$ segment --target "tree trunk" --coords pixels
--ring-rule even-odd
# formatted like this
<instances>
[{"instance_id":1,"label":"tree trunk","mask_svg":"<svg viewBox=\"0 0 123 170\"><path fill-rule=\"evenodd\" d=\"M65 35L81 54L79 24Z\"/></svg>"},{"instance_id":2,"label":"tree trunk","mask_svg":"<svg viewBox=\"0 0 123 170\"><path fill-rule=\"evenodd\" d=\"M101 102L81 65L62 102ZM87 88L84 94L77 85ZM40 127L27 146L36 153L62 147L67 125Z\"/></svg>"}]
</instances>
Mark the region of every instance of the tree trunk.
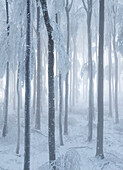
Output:
<instances>
[{"instance_id":1,"label":"tree trunk","mask_svg":"<svg viewBox=\"0 0 123 170\"><path fill-rule=\"evenodd\" d=\"M16 71L15 69L13 75L14 73L14 91L13 104L13 108L15 111L16 107Z\"/></svg>"},{"instance_id":2,"label":"tree trunk","mask_svg":"<svg viewBox=\"0 0 123 170\"><path fill-rule=\"evenodd\" d=\"M20 82L19 84L20 80L20 61L18 65L18 70L17 83L17 88L18 102L18 132L17 141L16 154L19 154L20 146L20 87L19 89Z\"/></svg>"},{"instance_id":3,"label":"tree trunk","mask_svg":"<svg viewBox=\"0 0 123 170\"><path fill-rule=\"evenodd\" d=\"M93 94L93 74L92 59L92 50L91 43L92 45L91 40L91 19L92 11L89 8L90 13L89 11L87 15L87 20L88 36L88 65L89 81L89 120L88 127L89 125L88 129L89 127L88 134L88 140L90 141L92 140L93 124L94 107L94 103L93 99L94 101ZM90 8L92 8L92 5L90 5Z\"/></svg>"},{"instance_id":4,"label":"tree trunk","mask_svg":"<svg viewBox=\"0 0 123 170\"><path fill-rule=\"evenodd\" d=\"M38 1L38 0L37 1L37 100L36 115L35 128L38 129L40 129L40 120L41 104L41 54L40 45L41 47L40 38L40 7Z\"/></svg>"},{"instance_id":5,"label":"tree trunk","mask_svg":"<svg viewBox=\"0 0 123 170\"><path fill-rule=\"evenodd\" d=\"M44 19L48 35L48 113L49 117L48 122L48 131L49 147L49 160L50 164L55 161L55 116L54 99L54 42L52 37L52 33L53 29L51 25L50 24L49 13L48 15L47 5L45 0L40 0L42 8L43 14ZM56 168L55 164L54 163L52 169L55 170Z\"/></svg>"},{"instance_id":6,"label":"tree trunk","mask_svg":"<svg viewBox=\"0 0 123 170\"><path fill-rule=\"evenodd\" d=\"M62 99L63 101L62 97L63 99L62 92L63 94L62 89L62 77L60 72L59 74L59 93L60 99L60 103L59 107L60 105L59 112L59 129L60 141L60 145L63 145L63 141L62 128L62 106L63 108Z\"/></svg>"},{"instance_id":7,"label":"tree trunk","mask_svg":"<svg viewBox=\"0 0 123 170\"><path fill-rule=\"evenodd\" d=\"M35 111L36 99L36 63L35 66L34 76L33 85L34 88L33 91L33 115L35 115Z\"/></svg>"},{"instance_id":8,"label":"tree trunk","mask_svg":"<svg viewBox=\"0 0 123 170\"><path fill-rule=\"evenodd\" d=\"M6 81L5 96L5 111L4 115L5 113L4 120L3 133L2 132L3 137L5 137L7 133L8 130L7 127L8 122L7 124L8 120L8 107L9 93L9 61L7 61L6 74ZM9 14L8 5L8 1L6 0L6 8L7 22L6 20L7 26L7 36L9 36Z\"/></svg>"},{"instance_id":9,"label":"tree trunk","mask_svg":"<svg viewBox=\"0 0 123 170\"><path fill-rule=\"evenodd\" d=\"M9 62L7 62L6 75L6 82L5 95L5 111L4 115L5 113L4 118L4 123L2 135L4 138L8 132L8 105L9 91Z\"/></svg>"},{"instance_id":10,"label":"tree trunk","mask_svg":"<svg viewBox=\"0 0 123 170\"><path fill-rule=\"evenodd\" d=\"M24 157L24 170L30 170L30 115L31 109L30 111L31 103L31 79L30 81L31 73L30 69L31 61L31 57L30 55L31 51L30 47L31 48L30 36L31 26L31 18L30 7L31 3L30 5L30 0L28 0L26 1L27 7L27 11L26 15L27 19L26 36L26 50L25 67L25 140Z\"/></svg>"},{"instance_id":11,"label":"tree trunk","mask_svg":"<svg viewBox=\"0 0 123 170\"><path fill-rule=\"evenodd\" d=\"M103 111L103 54L104 38L104 0L100 0L100 4L99 17L99 52L98 69L98 115L97 132L97 141L96 152L96 156L102 159L104 158L103 149L103 114L104 116Z\"/></svg>"},{"instance_id":12,"label":"tree trunk","mask_svg":"<svg viewBox=\"0 0 123 170\"><path fill-rule=\"evenodd\" d=\"M76 72L76 61L77 63L76 58L76 36L73 41L74 48L73 61L73 98L72 96L73 100L72 102L74 107L75 104L75 83L77 83L76 80L77 73Z\"/></svg>"},{"instance_id":13,"label":"tree trunk","mask_svg":"<svg viewBox=\"0 0 123 170\"><path fill-rule=\"evenodd\" d=\"M117 5L115 10L115 6L113 5L114 19L114 23L113 38L113 47L114 51L115 63L115 122L118 123L119 123L119 119L118 108L118 59L116 49L116 43L115 45L116 39L116 19Z\"/></svg>"},{"instance_id":14,"label":"tree trunk","mask_svg":"<svg viewBox=\"0 0 123 170\"><path fill-rule=\"evenodd\" d=\"M65 111L64 124L64 134L67 135L68 133L68 74L69 74L67 71L65 82Z\"/></svg>"},{"instance_id":15,"label":"tree trunk","mask_svg":"<svg viewBox=\"0 0 123 170\"><path fill-rule=\"evenodd\" d=\"M109 117L112 117L112 96L111 83L111 75L112 77L111 70L112 65L111 67L112 64L111 53L111 33L110 31L109 44Z\"/></svg>"},{"instance_id":16,"label":"tree trunk","mask_svg":"<svg viewBox=\"0 0 123 170\"><path fill-rule=\"evenodd\" d=\"M64 134L67 135L68 133L68 80L69 74L68 70L66 74L65 85L65 110L64 125ZM66 7L66 11L67 21L67 54L69 58L69 14L68 7ZM67 2L68 4L68 1Z\"/></svg>"}]
</instances>

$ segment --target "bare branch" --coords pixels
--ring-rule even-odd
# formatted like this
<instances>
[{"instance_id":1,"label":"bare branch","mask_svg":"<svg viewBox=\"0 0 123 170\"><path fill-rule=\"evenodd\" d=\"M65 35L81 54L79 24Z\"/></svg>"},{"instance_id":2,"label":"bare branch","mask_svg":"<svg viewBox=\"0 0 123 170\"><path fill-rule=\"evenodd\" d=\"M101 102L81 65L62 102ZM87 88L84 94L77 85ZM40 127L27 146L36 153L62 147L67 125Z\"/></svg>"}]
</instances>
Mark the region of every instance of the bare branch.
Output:
<instances>
[{"instance_id":1,"label":"bare branch","mask_svg":"<svg viewBox=\"0 0 123 170\"><path fill-rule=\"evenodd\" d=\"M73 0L72 0L70 5L69 5L68 10L70 13L71 7L72 9Z\"/></svg>"},{"instance_id":2,"label":"bare branch","mask_svg":"<svg viewBox=\"0 0 123 170\"><path fill-rule=\"evenodd\" d=\"M86 12L88 12L87 7L84 0L82 0L83 5Z\"/></svg>"}]
</instances>

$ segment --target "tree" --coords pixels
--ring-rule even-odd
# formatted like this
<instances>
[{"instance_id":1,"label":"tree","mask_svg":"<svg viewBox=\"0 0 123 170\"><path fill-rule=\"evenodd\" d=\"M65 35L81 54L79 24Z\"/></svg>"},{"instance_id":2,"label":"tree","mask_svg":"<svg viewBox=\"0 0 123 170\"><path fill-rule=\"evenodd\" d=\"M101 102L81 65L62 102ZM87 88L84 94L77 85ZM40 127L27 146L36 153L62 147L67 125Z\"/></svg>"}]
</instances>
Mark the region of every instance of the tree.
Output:
<instances>
[{"instance_id":1,"label":"tree","mask_svg":"<svg viewBox=\"0 0 123 170\"><path fill-rule=\"evenodd\" d=\"M30 0L27 0L26 2L27 8L26 15L27 19L26 36L26 50L25 67L25 140L24 157L24 170L30 170L30 107L31 93L30 95L31 91L30 87L31 85L31 73L30 69L31 61L30 50L31 46L30 39L31 23L31 17L30 6L31 4Z\"/></svg>"},{"instance_id":2,"label":"tree","mask_svg":"<svg viewBox=\"0 0 123 170\"><path fill-rule=\"evenodd\" d=\"M5 137L7 133L8 129L8 122L7 124L8 120L8 107L9 93L9 60L8 62L9 58L7 58L6 71L6 80L5 95L5 114L4 112L5 116L4 114L4 119L3 134L2 132L3 137ZM8 4L8 0L6 0L6 9L7 21L6 19L7 27L7 37L9 37L9 11ZM9 52L9 41L7 45L7 49ZM9 54L8 52L7 56Z\"/></svg>"},{"instance_id":3,"label":"tree","mask_svg":"<svg viewBox=\"0 0 123 170\"><path fill-rule=\"evenodd\" d=\"M48 35L48 89L48 113L49 117L48 124L48 129L49 146L49 159L50 165L55 159L55 118L54 101L54 43L52 35L53 29L50 23L50 21L47 6L46 0L40 0L42 8L44 20ZM55 164L53 167L53 170L55 170Z\"/></svg>"},{"instance_id":4,"label":"tree","mask_svg":"<svg viewBox=\"0 0 123 170\"><path fill-rule=\"evenodd\" d=\"M109 74L108 80L109 78L109 117L112 117L112 96L111 83L112 73L111 75L112 68L111 70L112 66L112 56L111 58L112 50L112 45L111 44L112 40L111 42L112 35L111 37L112 31L111 27L112 27L111 10L110 0L109 0L108 5L108 24L109 22L108 27L108 31L109 35L108 33L109 38L108 45L109 43L108 48L108 53L109 57L108 55L109 59L109 72L108 76Z\"/></svg>"},{"instance_id":5,"label":"tree","mask_svg":"<svg viewBox=\"0 0 123 170\"><path fill-rule=\"evenodd\" d=\"M18 69L17 82L17 88L18 102L18 134L17 141L16 154L19 154L20 146L20 87L19 89L20 83L20 61L18 64Z\"/></svg>"},{"instance_id":6,"label":"tree","mask_svg":"<svg viewBox=\"0 0 123 170\"><path fill-rule=\"evenodd\" d=\"M93 83L93 73L92 58L92 47L91 32L91 26L92 10L92 0L88 0L87 2L87 6L85 3L85 0L82 0L83 5L87 15L87 28L88 44L88 65L89 81L89 116L88 131L88 140L91 141L92 139L93 123L94 107L94 101L93 86L94 86Z\"/></svg>"},{"instance_id":7,"label":"tree","mask_svg":"<svg viewBox=\"0 0 123 170\"><path fill-rule=\"evenodd\" d=\"M118 108L118 60L116 48L116 22L117 8L117 4L116 6L114 0L113 1L113 8L112 6L113 14L113 46L115 61L115 122L118 123L119 123L119 119ZM115 1L118 2L118 1L119 0Z\"/></svg>"},{"instance_id":8,"label":"tree","mask_svg":"<svg viewBox=\"0 0 123 170\"><path fill-rule=\"evenodd\" d=\"M64 125L64 134L68 134L68 89L69 91L68 86L68 82L69 72L68 70L66 74L65 85L65 110ZM67 54L69 58L70 43L70 27L69 24L70 26L70 21L69 14L72 7L73 1L74 0L72 0L70 5L69 6L68 0L66 0L66 8L65 6L67 21Z\"/></svg>"},{"instance_id":9,"label":"tree","mask_svg":"<svg viewBox=\"0 0 123 170\"><path fill-rule=\"evenodd\" d=\"M41 104L41 49L40 45L41 47L40 38L40 27L41 29L40 24L40 8L39 1L37 0L37 101L36 114L36 118L35 127L36 129L40 129L40 120Z\"/></svg>"},{"instance_id":10,"label":"tree","mask_svg":"<svg viewBox=\"0 0 123 170\"><path fill-rule=\"evenodd\" d=\"M104 51L103 53L104 39L104 0L100 0L99 17L99 51L98 68L98 115L97 132L97 141L96 152L96 156L102 159L104 158L103 149L103 114L104 116L103 109L103 55Z\"/></svg>"},{"instance_id":11,"label":"tree","mask_svg":"<svg viewBox=\"0 0 123 170\"><path fill-rule=\"evenodd\" d=\"M63 103L63 93L62 84L63 86L62 81L62 75L60 69L59 71L59 131L60 145L63 145L63 141L62 126L62 117ZM56 13L56 22L58 25L58 13ZM56 106L57 108L57 103Z\"/></svg>"}]
</instances>

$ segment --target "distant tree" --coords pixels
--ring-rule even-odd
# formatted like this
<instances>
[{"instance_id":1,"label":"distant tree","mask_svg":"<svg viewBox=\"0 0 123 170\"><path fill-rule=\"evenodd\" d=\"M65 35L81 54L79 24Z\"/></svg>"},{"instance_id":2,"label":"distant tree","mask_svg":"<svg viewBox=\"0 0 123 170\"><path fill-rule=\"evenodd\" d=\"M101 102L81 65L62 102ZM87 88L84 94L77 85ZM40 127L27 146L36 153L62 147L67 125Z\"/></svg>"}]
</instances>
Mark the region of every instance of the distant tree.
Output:
<instances>
[{"instance_id":1,"label":"distant tree","mask_svg":"<svg viewBox=\"0 0 123 170\"><path fill-rule=\"evenodd\" d=\"M69 96L68 92L69 90L68 87L69 87L68 84L69 72L68 70L66 74L65 85L65 110L64 125L64 134L68 134L68 94ZM72 0L70 4L69 5L69 1L67 0L66 1L66 6L65 6L67 21L67 54L69 58L70 43L70 19L69 14L72 7L73 1L74 0Z\"/></svg>"},{"instance_id":2,"label":"distant tree","mask_svg":"<svg viewBox=\"0 0 123 170\"><path fill-rule=\"evenodd\" d=\"M27 12L26 15L27 20L26 33L26 50L25 67L25 140L24 157L24 170L30 170L30 114L31 108L30 110L31 104L31 88L30 90L31 84L31 68L30 70L31 64L31 54L30 56L31 50L30 34L31 28L31 15L30 8L31 4L30 0L27 0L26 3L26 9L27 7L26 12Z\"/></svg>"},{"instance_id":3,"label":"distant tree","mask_svg":"<svg viewBox=\"0 0 123 170\"><path fill-rule=\"evenodd\" d=\"M112 38L112 13L111 4L111 0L108 0L107 3L108 12L107 10L108 15L107 18L108 26L107 30L108 28L107 32L108 30L108 38L109 36L108 41L108 53L109 65L108 70L109 74L108 72L109 87L109 117L112 117L112 90L111 86L112 72L111 74L112 70L112 43L111 45L112 41L111 42Z\"/></svg>"},{"instance_id":4,"label":"distant tree","mask_svg":"<svg viewBox=\"0 0 123 170\"><path fill-rule=\"evenodd\" d=\"M18 68L17 81L17 89L18 103L18 134L17 141L16 154L19 154L20 146L20 86L19 88L20 84L20 61L18 64Z\"/></svg>"},{"instance_id":5,"label":"distant tree","mask_svg":"<svg viewBox=\"0 0 123 170\"><path fill-rule=\"evenodd\" d=\"M62 117L63 103L63 96L62 81L62 75L60 70L59 72L59 131L60 145L63 145L63 141L62 126ZM56 13L56 22L58 25L58 13Z\"/></svg>"},{"instance_id":6,"label":"distant tree","mask_svg":"<svg viewBox=\"0 0 123 170\"><path fill-rule=\"evenodd\" d=\"M96 156L102 159L104 158L103 149L103 119L104 115L103 110L103 55L104 51L103 53L104 39L104 0L100 0L99 11L99 51L98 68L98 114L97 131L97 141L96 152Z\"/></svg>"},{"instance_id":7,"label":"distant tree","mask_svg":"<svg viewBox=\"0 0 123 170\"><path fill-rule=\"evenodd\" d=\"M48 35L48 116L49 114L48 126L49 148L49 161L51 164L54 160L55 162L55 117L54 100L54 43L52 35L53 29L50 23L50 20L48 12L46 0L40 0L42 8L43 14L44 19ZM56 168L54 164L53 169L53 170L57 169Z\"/></svg>"},{"instance_id":8,"label":"distant tree","mask_svg":"<svg viewBox=\"0 0 123 170\"><path fill-rule=\"evenodd\" d=\"M93 73L92 58L92 43L91 28L92 11L92 4L93 0L89 0L87 1L87 5L86 6L85 0L82 0L83 5L87 15L87 28L88 44L88 65L89 81L89 118L88 122L89 120L88 127L88 140L90 141L92 140L93 128L93 123L94 107L94 91L93 93L94 89L93 78Z\"/></svg>"},{"instance_id":9,"label":"distant tree","mask_svg":"<svg viewBox=\"0 0 123 170\"><path fill-rule=\"evenodd\" d=\"M117 6L118 0L116 1L113 0L113 5L112 9L113 13L113 46L115 61L115 122L118 123L119 123L119 119L118 108L118 59L116 45L116 22L117 10Z\"/></svg>"}]
</instances>

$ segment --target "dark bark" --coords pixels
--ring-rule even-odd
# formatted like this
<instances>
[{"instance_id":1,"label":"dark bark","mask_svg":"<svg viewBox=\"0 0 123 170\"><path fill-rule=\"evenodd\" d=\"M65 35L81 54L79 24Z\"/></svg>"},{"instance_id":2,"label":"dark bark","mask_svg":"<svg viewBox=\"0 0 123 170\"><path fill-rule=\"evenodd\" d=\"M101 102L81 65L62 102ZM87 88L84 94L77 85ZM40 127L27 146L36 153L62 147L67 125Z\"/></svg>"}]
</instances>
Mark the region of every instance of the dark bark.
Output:
<instances>
[{"instance_id":1,"label":"dark bark","mask_svg":"<svg viewBox=\"0 0 123 170\"><path fill-rule=\"evenodd\" d=\"M98 69L98 115L97 132L97 141L96 152L96 156L102 159L104 158L103 149L103 115L104 117L103 108L103 54L104 38L104 0L100 0L99 18L99 52Z\"/></svg>"},{"instance_id":2,"label":"dark bark","mask_svg":"<svg viewBox=\"0 0 123 170\"><path fill-rule=\"evenodd\" d=\"M40 0L42 8L43 14L44 19L48 35L48 116L49 114L48 123L48 131L49 147L49 161L51 164L54 160L55 162L55 117L54 100L54 42L52 37L52 33L53 29L51 25L50 26L50 21L47 7L46 0ZM55 164L54 165L52 169L54 170L56 169Z\"/></svg>"},{"instance_id":3,"label":"dark bark","mask_svg":"<svg viewBox=\"0 0 123 170\"><path fill-rule=\"evenodd\" d=\"M40 121L41 105L41 54L40 45L41 47L40 38L40 7L38 3L38 0L37 1L37 100L36 115L35 128L38 129L40 129Z\"/></svg>"},{"instance_id":4,"label":"dark bark","mask_svg":"<svg viewBox=\"0 0 123 170\"><path fill-rule=\"evenodd\" d=\"M31 61L30 50L31 44L30 39L31 23L31 18L30 7L31 3L30 5L30 0L28 0L26 1L27 7L27 20L26 41L26 50L25 67L25 140L24 157L24 170L30 170L30 112L31 102L30 104L31 96L31 91L30 86L31 88L30 76L31 78L30 67Z\"/></svg>"}]
</instances>

